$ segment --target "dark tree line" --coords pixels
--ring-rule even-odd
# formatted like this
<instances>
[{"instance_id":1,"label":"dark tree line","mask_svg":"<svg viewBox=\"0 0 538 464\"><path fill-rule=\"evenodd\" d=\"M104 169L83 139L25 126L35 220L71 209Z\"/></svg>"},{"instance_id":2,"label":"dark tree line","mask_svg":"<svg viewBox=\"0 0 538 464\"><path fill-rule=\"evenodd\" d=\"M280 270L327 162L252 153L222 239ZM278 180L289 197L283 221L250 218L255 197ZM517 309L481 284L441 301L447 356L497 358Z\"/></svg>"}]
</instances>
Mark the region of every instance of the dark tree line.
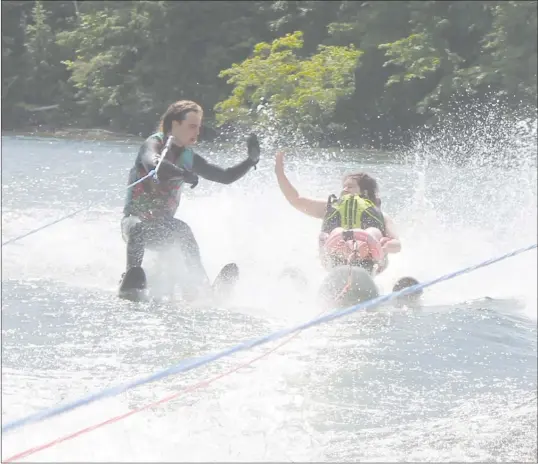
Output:
<instances>
[{"instance_id":1,"label":"dark tree line","mask_svg":"<svg viewBox=\"0 0 538 464\"><path fill-rule=\"evenodd\" d=\"M154 129L158 118L169 103L180 98L193 99L205 108L206 137L225 128L276 121L285 130L298 132L312 141L332 143L338 140L376 146L423 125L437 121L459 105L500 99L507 109L536 108L537 88L537 1L206 1L2 1L2 129L39 127L58 128L69 126L107 128L114 131L146 135Z\"/></svg>"}]
</instances>

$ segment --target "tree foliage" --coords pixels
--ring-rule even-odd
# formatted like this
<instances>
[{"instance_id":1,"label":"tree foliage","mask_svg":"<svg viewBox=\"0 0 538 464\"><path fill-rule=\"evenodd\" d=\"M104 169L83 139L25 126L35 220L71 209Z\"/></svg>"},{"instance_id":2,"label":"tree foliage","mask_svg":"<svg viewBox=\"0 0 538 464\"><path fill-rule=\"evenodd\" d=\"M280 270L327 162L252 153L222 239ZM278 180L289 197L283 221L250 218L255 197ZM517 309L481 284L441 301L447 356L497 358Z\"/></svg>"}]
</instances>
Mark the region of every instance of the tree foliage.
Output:
<instances>
[{"instance_id":1,"label":"tree foliage","mask_svg":"<svg viewBox=\"0 0 538 464\"><path fill-rule=\"evenodd\" d=\"M404 131L414 129L435 118L442 119L455 103L500 98L512 106L537 105L537 1L346 1L342 0L320 1L66 1L2 1L2 119L4 129L45 124L56 128L69 124L146 134L153 130L159 117L169 103L182 97L198 101L206 109L206 125L212 126L215 117L225 125L258 123L272 115L280 125L317 139L330 133L332 137L358 144L383 144Z\"/></svg>"},{"instance_id":2,"label":"tree foliage","mask_svg":"<svg viewBox=\"0 0 538 464\"><path fill-rule=\"evenodd\" d=\"M345 47L320 45L316 54L302 60L296 53L304 47L303 32L297 31L274 40L271 44L263 42L256 45L253 55L240 64L235 64L230 68L222 71L219 76L228 78L227 82L233 86L231 97L216 105L218 123L241 121L262 118L283 121L308 133L318 129L326 129L333 117L337 101L350 95L354 90L354 70L361 52L352 46ZM265 111L269 107L270 112Z\"/></svg>"}]
</instances>

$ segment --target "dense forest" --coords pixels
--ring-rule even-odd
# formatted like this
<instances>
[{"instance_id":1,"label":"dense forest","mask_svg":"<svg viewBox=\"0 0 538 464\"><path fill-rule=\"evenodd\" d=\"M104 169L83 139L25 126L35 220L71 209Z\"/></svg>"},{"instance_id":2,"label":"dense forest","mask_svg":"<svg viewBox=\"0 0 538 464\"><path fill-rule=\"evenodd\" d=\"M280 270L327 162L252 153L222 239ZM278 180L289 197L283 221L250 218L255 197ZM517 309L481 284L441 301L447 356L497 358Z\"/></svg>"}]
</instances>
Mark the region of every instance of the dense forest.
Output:
<instances>
[{"instance_id":1,"label":"dense forest","mask_svg":"<svg viewBox=\"0 0 538 464\"><path fill-rule=\"evenodd\" d=\"M491 101L501 102L507 112L537 109L537 1L103 1L2 1L2 129L96 127L145 136L153 130L166 106L177 99L192 99L204 106L205 139L249 125L274 124L284 133L297 133L314 143L332 144L341 141L358 145L381 146L427 124L433 124L463 105L487 104Z\"/></svg>"}]
</instances>

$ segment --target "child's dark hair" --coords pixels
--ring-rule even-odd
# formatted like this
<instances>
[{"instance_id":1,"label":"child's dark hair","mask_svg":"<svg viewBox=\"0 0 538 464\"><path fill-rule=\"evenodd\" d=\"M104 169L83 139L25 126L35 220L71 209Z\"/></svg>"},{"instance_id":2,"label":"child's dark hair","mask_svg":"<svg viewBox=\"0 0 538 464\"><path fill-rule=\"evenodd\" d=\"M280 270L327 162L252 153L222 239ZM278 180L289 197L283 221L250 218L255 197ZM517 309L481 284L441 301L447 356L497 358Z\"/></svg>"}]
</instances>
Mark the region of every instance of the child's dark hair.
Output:
<instances>
[{"instance_id":1,"label":"child's dark hair","mask_svg":"<svg viewBox=\"0 0 538 464\"><path fill-rule=\"evenodd\" d=\"M350 174L345 177L344 181L348 179L352 179L356 181L358 186L360 190L360 194L365 197L373 203L378 207L382 206L381 205L381 201L378 195L378 186L377 182L374 178L367 174L362 172Z\"/></svg>"}]
</instances>

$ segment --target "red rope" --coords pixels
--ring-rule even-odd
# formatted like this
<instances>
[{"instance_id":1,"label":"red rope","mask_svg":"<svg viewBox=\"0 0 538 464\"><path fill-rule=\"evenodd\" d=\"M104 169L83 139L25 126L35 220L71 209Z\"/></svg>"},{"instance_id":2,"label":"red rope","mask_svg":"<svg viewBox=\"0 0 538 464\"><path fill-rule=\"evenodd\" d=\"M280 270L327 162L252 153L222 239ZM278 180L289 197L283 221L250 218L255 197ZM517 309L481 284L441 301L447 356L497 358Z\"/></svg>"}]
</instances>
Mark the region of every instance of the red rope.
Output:
<instances>
[{"instance_id":1,"label":"red rope","mask_svg":"<svg viewBox=\"0 0 538 464\"><path fill-rule=\"evenodd\" d=\"M349 269L348 278L345 285L344 286L340 292L336 297L335 300L337 301L341 301L341 300L349 290L351 286L352 282L352 266L353 265L349 264ZM349 258L348 263L352 262Z\"/></svg>"},{"instance_id":2,"label":"red rope","mask_svg":"<svg viewBox=\"0 0 538 464\"><path fill-rule=\"evenodd\" d=\"M168 396L157 401L112 418L100 423L87 427L69 435L64 436L42 445L37 446L12 456L2 462L12 462L26 457L59 444L65 442L109 424L117 422L130 416L153 407L172 400L185 393L193 391L199 388L204 387L245 367L246 367L270 354L290 341L302 332L297 332L272 349L256 357L245 363L239 365L234 368L216 376L193 385L181 391Z\"/></svg>"}]
</instances>

